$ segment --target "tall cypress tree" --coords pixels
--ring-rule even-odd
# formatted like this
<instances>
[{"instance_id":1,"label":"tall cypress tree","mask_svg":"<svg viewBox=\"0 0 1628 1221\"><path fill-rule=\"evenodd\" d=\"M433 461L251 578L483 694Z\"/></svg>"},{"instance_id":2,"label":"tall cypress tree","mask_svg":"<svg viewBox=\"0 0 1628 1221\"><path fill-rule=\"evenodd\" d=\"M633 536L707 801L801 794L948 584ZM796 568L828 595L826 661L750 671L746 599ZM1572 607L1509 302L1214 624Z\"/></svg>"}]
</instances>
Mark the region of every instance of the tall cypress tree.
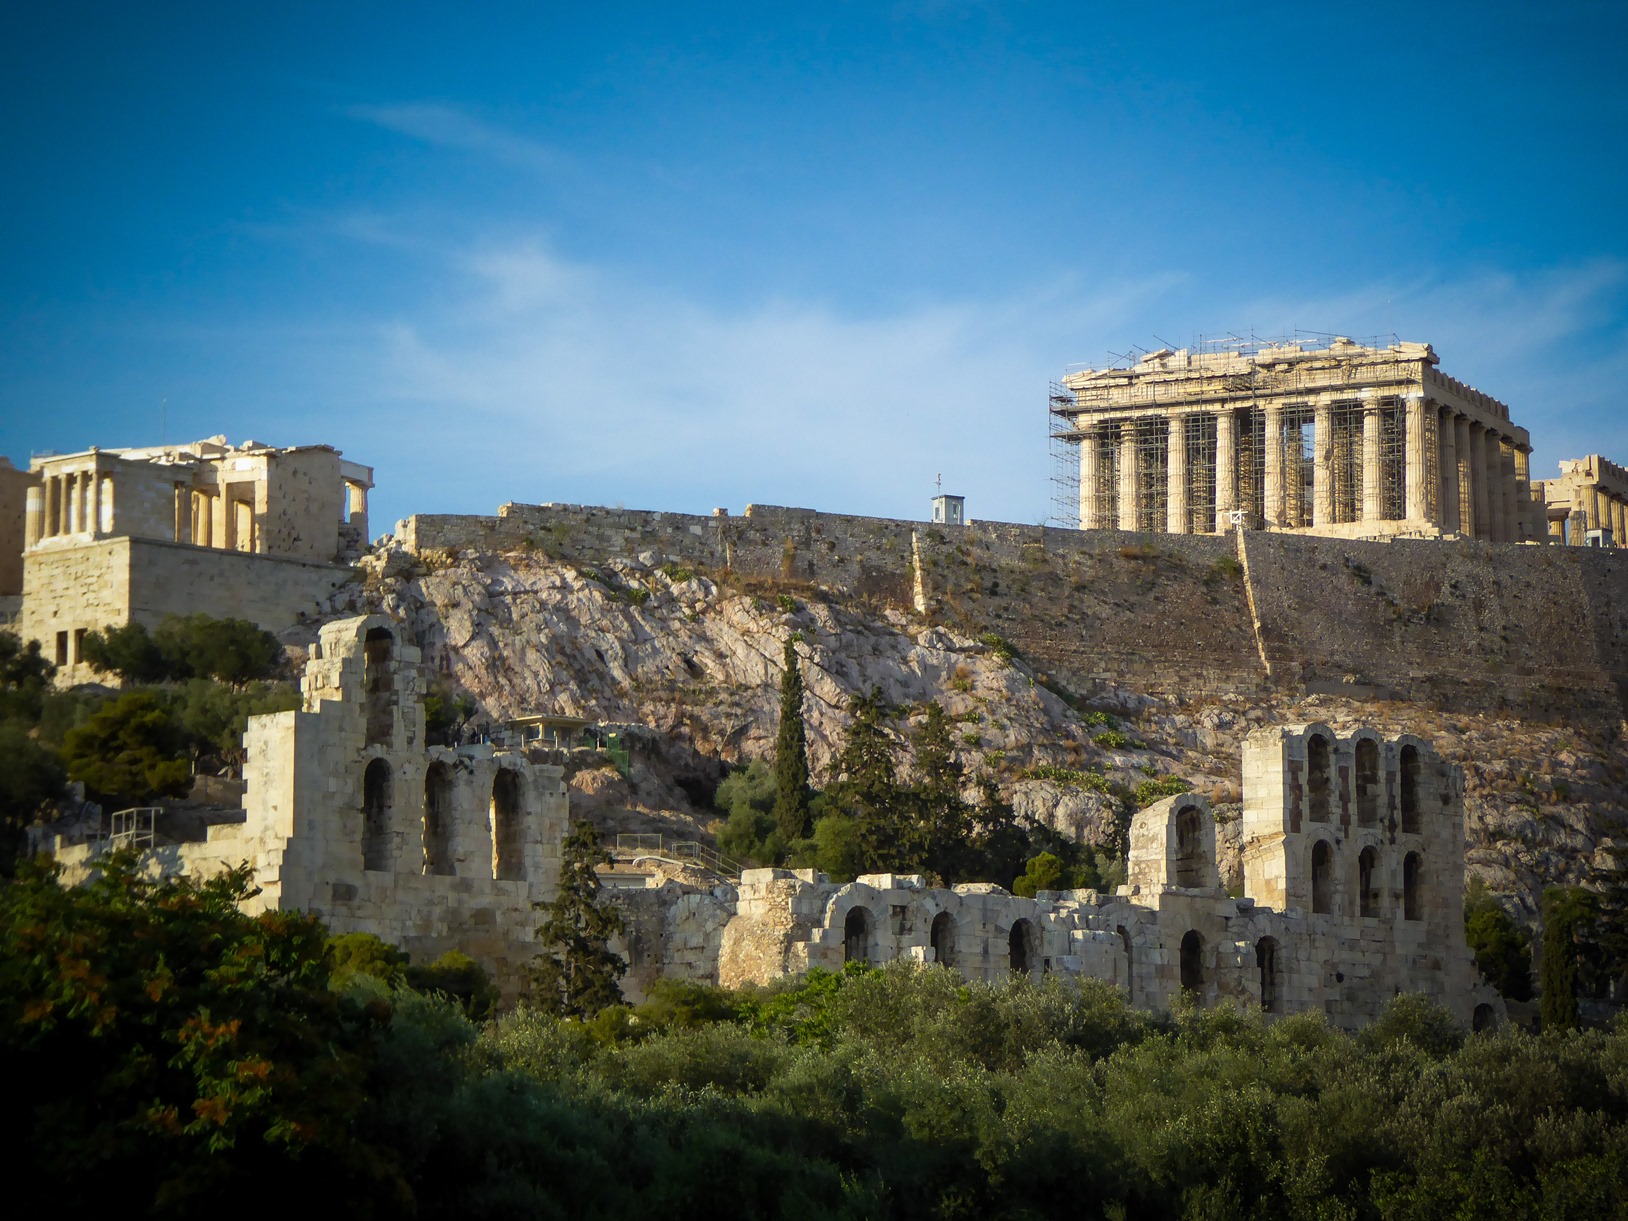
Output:
<instances>
[{"instance_id":1,"label":"tall cypress tree","mask_svg":"<svg viewBox=\"0 0 1628 1221\"><path fill-rule=\"evenodd\" d=\"M1578 887L1550 887L1544 892L1542 907L1544 926L1542 945L1540 1019L1543 1031L1575 1029L1579 1023L1578 995L1584 946L1591 931L1598 908L1597 897Z\"/></svg>"},{"instance_id":2,"label":"tall cypress tree","mask_svg":"<svg viewBox=\"0 0 1628 1221\"><path fill-rule=\"evenodd\" d=\"M590 821L579 820L563 843L558 895L554 901L535 905L544 916L536 936L542 949L531 968L531 1001L540 1009L562 1016L586 1018L623 1001L619 981L628 964L608 947L609 938L624 931L620 913L600 900L600 887L595 866L611 861Z\"/></svg>"},{"instance_id":3,"label":"tall cypress tree","mask_svg":"<svg viewBox=\"0 0 1628 1221\"><path fill-rule=\"evenodd\" d=\"M912 816L909 793L898 784L894 742L883 722L890 714L883 701L879 687L867 694L853 696L850 707L854 717L834 766L835 778L826 793L835 806L856 824L862 855L867 870L905 870L918 865L922 846L920 831Z\"/></svg>"},{"instance_id":4,"label":"tall cypress tree","mask_svg":"<svg viewBox=\"0 0 1628 1221\"><path fill-rule=\"evenodd\" d=\"M809 834L810 791L805 729L802 709L804 689L794 639L788 637L784 650L784 665L780 689L780 711L775 760L776 797L772 814L783 839L788 844Z\"/></svg>"},{"instance_id":5,"label":"tall cypress tree","mask_svg":"<svg viewBox=\"0 0 1628 1221\"><path fill-rule=\"evenodd\" d=\"M923 865L947 886L963 880L971 865L972 814L961 794L965 771L955 756L948 718L936 700L925 705L925 720L911 737L917 779L913 790L919 834L923 844Z\"/></svg>"}]
</instances>

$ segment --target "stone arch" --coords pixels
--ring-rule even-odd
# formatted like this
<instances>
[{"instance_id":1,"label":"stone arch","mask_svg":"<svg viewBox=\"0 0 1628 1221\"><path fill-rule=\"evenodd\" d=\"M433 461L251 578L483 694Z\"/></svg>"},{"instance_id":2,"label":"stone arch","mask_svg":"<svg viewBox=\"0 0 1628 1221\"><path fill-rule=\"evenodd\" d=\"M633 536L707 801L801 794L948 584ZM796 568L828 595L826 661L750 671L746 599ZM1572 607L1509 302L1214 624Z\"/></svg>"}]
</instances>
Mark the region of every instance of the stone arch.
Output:
<instances>
[{"instance_id":1,"label":"stone arch","mask_svg":"<svg viewBox=\"0 0 1628 1221\"><path fill-rule=\"evenodd\" d=\"M524 880L526 876L524 856L525 829L521 796L521 777L513 768L500 768L493 779L490 807L493 857L493 878L500 880Z\"/></svg>"},{"instance_id":2,"label":"stone arch","mask_svg":"<svg viewBox=\"0 0 1628 1221\"><path fill-rule=\"evenodd\" d=\"M1204 954L1204 942L1200 932L1190 929L1183 937L1180 944L1180 983L1183 990L1201 996L1205 984L1203 960Z\"/></svg>"},{"instance_id":3,"label":"stone arch","mask_svg":"<svg viewBox=\"0 0 1628 1221\"><path fill-rule=\"evenodd\" d=\"M363 830L362 841L363 869L369 871L388 871L392 868L391 853L391 829L393 800L391 767L387 759L375 757L366 765L363 778Z\"/></svg>"},{"instance_id":4,"label":"stone arch","mask_svg":"<svg viewBox=\"0 0 1628 1221\"><path fill-rule=\"evenodd\" d=\"M955 963L956 937L956 924L953 916L947 911L941 911L934 916L930 926L930 944L934 954L934 961L945 967L953 967Z\"/></svg>"},{"instance_id":5,"label":"stone arch","mask_svg":"<svg viewBox=\"0 0 1628 1221\"><path fill-rule=\"evenodd\" d=\"M1261 1010L1267 1013L1278 1013L1280 1005L1280 988L1278 954L1278 942L1272 936L1265 936L1258 940L1255 948L1259 977Z\"/></svg>"},{"instance_id":6,"label":"stone arch","mask_svg":"<svg viewBox=\"0 0 1628 1221\"><path fill-rule=\"evenodd\" d=\"M1399 796L1401 832L1413 834L1420 833L1420 756L1418 748L1410 742L1401 747L1399 758Z\"/></svg>"},{"instance_id":7,"label":"stone arch","mask_svg":"<svg viewBox=\"0 0 1628 1221\"><path fill-rule=\"evenodd\" d=\"M1358 860L1358 888L1359 914L1363 917L1376 917L1380 915L1379 878L1378 850L1370 845L1361 850Z\"/></svg>"},{"instance_id":8,"label":"stone arch","mask_svg":"<svg viewBox=\"0 0 1628 1221\"><path fill-rule=\"evenodd\" d=\"M1422 920L1422 858L1418 852L1409 852L1403 861L1403 915L1405 920L1413 921Z\"/></svg>"},{"instance_id":9,"label":"stone arch","mask_svg":"<svg viewBox=\"0 0 1628 1221\"><path fill-rule=\"evenodd\" d=\"M394 636L387 627L377 626L367 630L363 639L365 739L367 745L388 745L391 740L394 717L394 688L392 663L395 643Z\"/></svg>"},{"instance_id":10,"label":"stone arch","mask_svg":"<svg viewBox=\"0 0 1628 1221\"><path fill-rule=\"evenodd\" d=\"M1318 839L1313 843L1310 861L1312 910L1314 914L1328 914L1333 912L1334 878L1334 854L1332 845L1325 839Z\"/></svg>"},{"instance_id":11,"label":"stone arch","mask_svg":"<svg viewBox=\"0 0 1628 1221\"><path fill-rule=\"evenodd\" d=\"M1038 955L1038 935L1035 926L1031 920L1024 918L1013 922L1008 938L1009 968L1013 974L1032 974L1035 969Z\"/></svg>"},{"instance_id":12,"label":"stone arch","mask_svg":"<svg viewBox=\"0 0 1628 1221\"><path fill-rule=\"evenodd\" d=\"M1319 732L1311 735L1307 741L1307 784L1308 816L1312 821L1327 822L1331 820L1331 749L1328 737Z\"/></svg>"},{"instance_id":13,"label":"stone arch","mask_svg":"<svg viewBox=\"0 0 1628 1221\"><path fill-rule=\"evenodd\" d=\"M1382 789L1379 744L1371 737L1359 737L1354 744L1354 759L1355 793L1358 824L1364 826L1377 826L1379 821Z\"/></svg>"},{"instance_id":14,"label":"stone arch","mask_svg":"<svg viewBox=\"0 0 1628 1221\"><path fill-rule=\"evenodd\" d=\"M1184 888L1198 888L1204 884L1204 839L1200 823L1201 811L1192 805L1178 811L1174 820L1176 844L1175 849L1175 885Z\"/></svg>"},{"instance_id":15,"label":"stone arch","mask_svg":"<svg viewBox=\"0 0 1628 1221\"><path fill-rule=\"evenodd\" d=\"M1128 1003L1134 1003L1135 998L1134 977L1134 969L1135 965L1131 935L1125 926L1121 925L1117 927L1117 932L1125 958L1126 966L1125 982Z\"/></svg>"},{"instance_id":16,"label":"stone arch","mask_svg":"<svg viewBox=\"0 0 1628 1221\"><path fill-rule=\"evenodd\" d=\"M423 873L432 876L452 876L455 872L452 845L453 806L451 769L445 762L435 761L427 769L425 777L423 830Z\"/></svg>"},{"instance_id":17,"label":"stone arch","mask_svg":"<svg viewBox=\"0 0 1628 1221\"><path fill-rule=\"evenodd\" d=\"M1497 1015L1493 1006L1487 1003L1481 1003L1476 1006L1473 1012L1472 1023L1472 1031L1477 1032L1494 1029L1497 1024Z\"/></svg>"},{"instance_id":18,"label":"stone arch","mask_svg":"<svg viewBox=\"0 0 1628 1221\"><path fill-rule=\"evenodd\" d=\"M844 919L844 962L872 962L875 920L870 910L862 905L856 905L848 909Z\"/></svg>"}]
</instances>

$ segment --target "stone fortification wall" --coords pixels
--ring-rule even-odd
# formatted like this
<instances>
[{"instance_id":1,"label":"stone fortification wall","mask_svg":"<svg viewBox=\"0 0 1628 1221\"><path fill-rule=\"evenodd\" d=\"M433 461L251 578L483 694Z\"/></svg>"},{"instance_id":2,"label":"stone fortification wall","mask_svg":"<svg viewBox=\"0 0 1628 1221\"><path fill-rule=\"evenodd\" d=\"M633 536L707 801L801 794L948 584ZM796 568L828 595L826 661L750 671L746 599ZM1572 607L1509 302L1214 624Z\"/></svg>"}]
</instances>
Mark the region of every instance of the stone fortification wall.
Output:
<instances>
[{"instance_id":1,"label":"stone fortification wall","mask_svg":"<svg viewBox=\"0 0 1628 1221\"><path fill-rule=\"evenodd\" d=\"M1179 696L1307 690L1406 699L1460 711L1503 710L1538 719L1617 720L1628 683L1628 556L1611 551L1414 540L1379 542L1253 532L1218 537L1068 530L985 522L959 527L753 506L741 517L707 517L571 506L507 506L495 517L414 517L401 525L400 542L417 553L536 548L564 562L589 566L608 557L649 555L682 566L813 583L924 610L961 630L1001 635L1042 672L1085 698L1105 683Z\"/></svg>"},{"instance_id":2,"label":"stone fortification wall","mask_svg":"<svg viewBox=\"0 0 1628 1221\"><path fill-rule=\"evenodd\" d=\"M1244 543L1262 645L1277 682L1319 690L1364 687L1457 710L1509 710L1539 718L1577 715L1622 716L1618 687L1628 670L1628 558L1603 551L1461 542L1451 545L1405 540L1383 545L1247 532Z\"/></svg>"},{"instance_id":3,"label":"stone fortification wall","mask_svg":"<svg viewBox=\"0 0 1628 1221\"><path fill-rule=\"evenodd\" d=\"M39 639L46 654L64 666L58 680L67 683L93 680L96 676L80 662L77 643L81 634L134 620L153 627L168 614L243 618L271 631L281 631L304 614L316 615L328 593L352 578L352 569L282 558L127 537L114 537L70 547L32 550L25 558L25 586L21 632L25 639Z\"/></svg>"}]
</instances>

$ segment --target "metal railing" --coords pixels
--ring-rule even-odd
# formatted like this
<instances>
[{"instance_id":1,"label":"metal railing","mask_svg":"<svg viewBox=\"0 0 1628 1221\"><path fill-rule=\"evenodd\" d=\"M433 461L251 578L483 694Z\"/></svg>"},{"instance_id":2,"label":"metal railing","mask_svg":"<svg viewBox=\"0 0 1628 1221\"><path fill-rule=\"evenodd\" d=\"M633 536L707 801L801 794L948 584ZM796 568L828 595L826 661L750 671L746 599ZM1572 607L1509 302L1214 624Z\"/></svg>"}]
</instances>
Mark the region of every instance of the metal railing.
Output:
<instances>
[{"instance_id":1,"label":"metal railing","mask_svg":"<svg viewBox=\"0 0 1628 1221\"><path fill-rule=\"evenodd\" d=\"M123 848L148 849L154 847L156 840L156 821L162 807L132 807L112 813L109 817L109 831L99 830L87 840L93 856Z\"/></svg>"},{"instance_id":2,"label":"metal railing","mask_svg":"<svg viewBox=\"0 0 1628 1221\"><path fill-rule=\"evenodd\" d=\"M739 879L741 864L696 840L677 840L655 833L624 833L617 835L615 846L610 852L614 861L636 863L642 860L657 860L674 864L696 866L726 878Z\"/></svg>"}]
</instances>

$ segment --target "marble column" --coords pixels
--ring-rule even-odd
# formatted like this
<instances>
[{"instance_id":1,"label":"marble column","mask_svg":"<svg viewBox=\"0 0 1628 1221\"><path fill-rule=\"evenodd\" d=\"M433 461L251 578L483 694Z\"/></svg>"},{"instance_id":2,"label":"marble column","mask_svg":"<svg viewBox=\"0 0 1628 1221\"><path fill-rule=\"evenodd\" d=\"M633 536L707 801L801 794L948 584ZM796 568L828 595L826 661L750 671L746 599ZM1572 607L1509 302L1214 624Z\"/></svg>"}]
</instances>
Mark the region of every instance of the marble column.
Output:
<instances>
[{"instance_id":1,"label":"marble column","mask_svg":"<svg viewBox=\"0 0 1628 1221\"><path fill-rule=\"evenodd\" d=\"M1120 423L1120 440L1118 525L1121 530L1134 531L1138 528L1137 515L1137 501L1139 464L1137 460L1136 439L1136 421L1126 420Z\"/></svg>"},{"instance_id":2,"label":"marble column","mask_svg":"<svg viewBox=\"0 0 1628 1221\"><path fill-rule=\"evenodd\" d=\"M1503 542L1521 542L1523 535L1520 519L1517 495L1518 478L1513 438L1501 438L1498 452L1500 477L1499 488L1501 499L1501 515L1503 523Z\"/></svg>"},{"instance_id":3,"label":"marble column","mask_svg":"<svg viewBox=\"0 0 1628 1221\"><path fill-rule=\"evenodd\" d=\"M1264 407L1264 498L1263 515L1266 528L1281 528L1284 524L1283 414L1281 405L1273 403Z\"/></svg>"},{"instance_id":4,"label":"marble column","mask_svg":"<svg viewBox=\"0 0 1628 1221\"><path fill-rule=\"evenodd\" d=\"M1166 531L1173 534L1191 533L1191 516L1189 508L1189 478L1186 441L1186 415L1172 415L1167 422L1167 496Z\"/></svg>"},{"instance_id":5,"label":"marble column","mask_svg":"<svg viewBox=\"0 0 1628 1221\"><path fill-rule=\"evenodd\" d=\"M1381 453L1381 418L1378 403L1365 403L1362 419L1362 453L1361 521L1372 522L1381 520L1384 514Z\"/></svg>"},{"instance_id":6,"label":"marble column","mask_svg":"<svg viewBox=\"0 0 1628 1221\"><path fill-rule=\"evenodd\" d=\"M1473 457L1470 424L1466 416L1459 415L1454 418L1455 447L1459 469L1458 483L1460 490L1460 533L1467 538L1475 538L1481 524L1476 515L1475 485L1477 478Z\"/></svg>"},{"instance_id":7,"label":"marble column","mask_svg":"<svg viewBox=\"0 0 1628 1221\"><path fill-rule=\"evenodd\" d=\"M1470 468L1472 473L1475 537L1485 539L1493 537L1491 527L1488 469L1486 455L1488 434L1486 428L1472 422L1470 426Z\"/></svg>"},{"instance_id":8,"label":"marble column","mask_svg":"<svg viewBox=\"0 0 1628 1221\"><path fill-rule=\"evenodd\" d=\"M1426 522L1431 520L1428 476L1431 464L1436 460L1434 455L1428 452L1428 436L1425 417L1426 404L1421 396L1412 396L1405 400L1405 505L1404 515L1409 521Z\"/></svg>"},{"instance_id":9,"label":"marble column","mask_svg":"<svg viewBox=\"0 0 1628 1221\"><path fill-rule=\"evenodd\" d=\"M1488 429L1484 444L1484 454L1486 465L1486 480L1488 487L1488 508L1489 536L1493 541L1508 542L1507 525L1504 509L1505 505L1501 438L1497 432Z\"/></svg>"},{"instance_id":10,"label":"marble column","mask_svg":"<svg viewBox=\"0 0 1628 1221\"><path fill-rule=\"evenodd\" d=\"M1099 528L1097 508L1099 487L1099 459L1098 440L1094 430L1087 429L1080 440L1079 527L1086 530Z\"/></svg>"},{"instance_id":11,"label":"marble column","mask_svg":"<svg viewBox=\"0 0 1628 1221\"><path fill-rule=\"evenodd\" d=\"M1231 515L1238 507L1238 467L1237 454L1238 418L1236 412L1225 408L1217 414L1216 486L1216 515L1215 528L1218 534L1231 529Z\"/></svg>"},{"instance_id":12,"label":"marble column","mask_svg":"<svg viewBox=\"0 0 1628 1221\"><path fill-rule=\"evenodd\" d=\"M191 488L186 485L177 483L174 489L175 513L175 541L189 544L192 540L193 517Z\"/></svg>"},{"instance_id":13,"label":"marble column","mask_svg":"<svg viewBox=\"0 0 1628 1221\"><path fill-rule=\"evenodd\" d=\"M1449 412L1444 412L1439 416L1438 435L1440 442L1440 480L1441 526L1444 532L1455 533L1461 531L1459 473L1456 431L1454 416Z\"/></svg>"},{"instance_id":14,"label":"marble column","mask_svg":"<svg viewBox=\"0 0 1628 1221\"><path fill-rule=\"evenodd\" d=\"M1628 514L1625 510L1624 502L1613 495L1610 499L1613 538L1613 544L1619 547L1628 546L1628 537L1624 534L1628 527Z\"/></svg>"},{"instance_id":15,"label":"marble column","mask_svg":"<svg viewBox=\"0 0 1628 1221\"><path fill-rule=\"evenodd\" d=\"M45 516L45 489L41 484L27 487L25 499L25 547L31 547L38 543L44 534Z\"/></svg>"},{"instance_id":16,"label":"marble column","mask_svg":"<svg viewBox=\"0 0 1628 1221\"><path fill-rule=\"evenodd\" d=\"M1320 399L1314 407L1313 470L1313 516L1311 526L1325 526L1334 523L1332 404L1325 399Z\"/></svg>"},{"instance_id":17,"label":"marble column","mask_svg":"<svg viewBox=\"0 0 1628 1221\"><path fill-rule=\"evenodd\" d=\"M87 514L86 531L93 539L99 537L101 533L102 491L102 479L99 472L93 470L88 476L89 485L87 489L89 505Z\"/></svg>"}]
</instances>

